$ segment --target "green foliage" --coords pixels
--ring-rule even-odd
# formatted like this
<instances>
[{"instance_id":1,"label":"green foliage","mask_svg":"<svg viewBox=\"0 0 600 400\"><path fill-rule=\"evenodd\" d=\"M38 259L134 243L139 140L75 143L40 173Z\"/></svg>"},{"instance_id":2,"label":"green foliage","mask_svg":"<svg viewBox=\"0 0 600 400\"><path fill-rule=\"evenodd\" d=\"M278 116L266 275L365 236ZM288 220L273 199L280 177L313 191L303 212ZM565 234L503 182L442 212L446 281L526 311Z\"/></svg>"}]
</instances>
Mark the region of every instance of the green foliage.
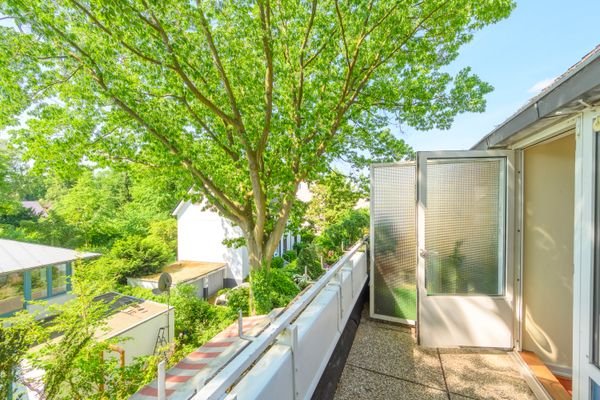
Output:
<instances>
[{"instance_id":1,"label":"green foliage","mask_svg":"<svg viewBox=\"0 0 600 400\"><path fill-rule=\"evenodd\" d=\"M325 228L322 234L315 239L315 243L324 255L326 262L331 263L338 259L343 253L345 249L352 245L367 233L370 221L368 211L363 208L358 210L349 210L342 215L337 222Z\"/></svg>"},{"instance_id":2,"label":"green foliage","mask_svg":"<svg viewBox=\"0 0 600 400\"><path fill-rule=\"evenodd\" d=\"M4 320L0 319L2 326L0 330L0 398L7 399L11 397L8 395L16 389L11 385L16 379L15 373L26 353L32 345L44 338L32 314L25 312L21 312L11 318Z\"/></svg>"},{"instance_id":3,"label":"green foliage","mask_svg":"<svg viewBox=\"0 0 600 400\"><path fill-rule=\"evenodd\" d=\"M271 262L271 266L269 267L277 269L283 268L285 262L283 257L276 256L278 257L274 257Z\"/></svg>"},{"instance_id":4,"label":"green foliage","mask_svg":"<svg viewBox=\"0 0 600 400\"><path fill-rule=\"evenodd\" d=\"M123 284L126 277L139 277L160 272L165 265L171 260L173 256L171 250L165 243L154 237L150 236L145 238L137 236L131 236L125 239L122 239L116 242L111 251L111 256L119 260L123 260L122 267L119 272L119 282Z\"/></svg>"},{"instance_id":5,"label":"green foliage","mask_svg":"<svg viewBox=\"0 0 600 400\"><path fill-rule=\"evenodd\" d=\"M297 260L297 254L296 250L287 250L282 256L282 257L287 263L294 261L296 258Z\"/></svg>"},{"instance_id":6,"label":"green foliage","mask_svg":"<svg viewBox=\"0 0 600 400\"><path fill-rule=\"evenodd\" d=\"M310 189L313 196L308 206L305 216L306 220L312 225L317 232L322 232L324 228L338 221L343 214L354 207L361 196L362 193L354 187L351 181L338 171L333 170L321 178L316 184L312 185Z\"/></svg>"},{"instance_id":7,"label":"green foliage","mask_svg":"<svg viewBox=\"0 0 600 400\"><path fill-rule=\"evenodd\" d=\"M237 313L241 310L244 315L250 315L249 302L249 297L250 295L248 287L243 285L232 289L228 289L227 294L227 305L233 313L237 315Z\"/></svg>"},{"instance_id":8,"label":"green foliage","mask_svg":"<svg viewBox=\"0 0 600 400\"><path fill-rule=\"evenodd\" d=\"M290 276L280 269L269 269L263 268L251 272L251 283L252 293L254 297L255 310L257 314L267 314L274 308L287 306L292 299L300 292L299 288L290 277Z\"/></svg>"},{"instance_id":9,"label":"green foliage","mask_svg":"<svg viewBox=\"0 0 600 400\"><path fill-rule=\"evenodd\" d=\"M298 256L297 263L297 270L299 274L307 274L312 280L316 280L324 271L321 265L320 258L314 245L309 245L301 250Z\"/></svg>"},{"instance_id":10,"label":"green foliage","mask_svg":"<svg viewBox=\"0 0 600 400\"><path fill-rule=\"evenodd\" d=\"M475 32L508 16L515 4L510 0L471 1L467 0L408 2L325 2L313 7L311 2L280 0L273 2L144 2L130 7L93 0L86 3L8 0L0 3L0 13L28 29L0 27L0 124L41 170L50 165L62 177L76 176L89 163L101 166L125 161L153 167L153 175L168 182L193 184L199 195L246 232L253 269L268 263L287 224L299 182L316 180L334 161L342 159L359 169L372 160L409 158L410 148L388 131L393 119L419 129L448 128L458 113L484 111L484 96L493 89L466 68L453 74L445 67L457 57L460 47L471 40ZM86 232L85 243L106 239L119 229L102 223L100 210L89 208L77 226Z\"/></svg>"}]
</instances>

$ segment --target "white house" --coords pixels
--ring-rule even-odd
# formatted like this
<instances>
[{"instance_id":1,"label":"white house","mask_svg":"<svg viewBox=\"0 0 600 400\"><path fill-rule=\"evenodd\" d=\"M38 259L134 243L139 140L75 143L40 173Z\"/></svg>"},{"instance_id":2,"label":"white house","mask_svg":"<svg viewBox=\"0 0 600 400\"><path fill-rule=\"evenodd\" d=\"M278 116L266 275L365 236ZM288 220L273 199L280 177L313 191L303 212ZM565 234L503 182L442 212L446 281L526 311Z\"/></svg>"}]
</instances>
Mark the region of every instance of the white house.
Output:
<instances>
[{"instance_id":1,"label":"white house","mask_svg":"<svg viewBox=\"0 0 600 400\"><path fill-rule=\"evenodd\" d=\"M416 162L373 165L371 172L371 241L372 245L371 312L372 317L417 325L419 344L432 347L476 347L510 349L524 367L536 363L527 379L538 398L549 399L561 386L558 380L552 381L552 373L563 381L572 379L574 400L600 399L600 45L468 151L418 152ZM546 367L548 372L545 379L538 379L537 372Z\"/></svg>"},{"instance_id":2,"label":"white house","mask_svg":"<svg viewBox=\"0 0 600 400\"><path fill-rule=\"evenodd\" d=\"M223 241L243 237L241 229L214 211L204 209L202 205L193 203L189 201L181 201L172 214L177 218L178 240L178 250L177 257L180 262L190 261L201 262L221 262L226 264L224 283L224 287L234 287L242 283L249 273L249 264L247 248L244 246L236 248L227 246ZM299 235L294 235L288 232L282 237L275 254L280 255L293 248L294 244L300 241Z\"/></svg>"}]
</instances>

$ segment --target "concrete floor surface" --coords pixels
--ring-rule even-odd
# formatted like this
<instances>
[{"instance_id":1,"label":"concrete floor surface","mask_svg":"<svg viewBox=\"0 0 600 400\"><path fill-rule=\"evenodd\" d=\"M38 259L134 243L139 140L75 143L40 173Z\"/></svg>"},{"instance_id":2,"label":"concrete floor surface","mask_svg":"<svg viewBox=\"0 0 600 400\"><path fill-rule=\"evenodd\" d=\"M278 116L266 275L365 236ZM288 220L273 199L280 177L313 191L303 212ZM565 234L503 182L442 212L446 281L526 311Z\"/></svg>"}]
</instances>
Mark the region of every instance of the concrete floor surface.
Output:
<instances>
[{"instance_id":1,"label":"concrete floor surface","mask_svg":"<svg viewBox=\"0 0 600 400\"><path fill-rule=\"evenodd\" d=\"M365 312L359 326L335 395L335 400L396 400L412 399L457 400L536 399L520 374L519 367L508 353L500 351L485 351L465 349L428 349L417 346L410 329L369 319Z\"/></svg>"}]
</instances>

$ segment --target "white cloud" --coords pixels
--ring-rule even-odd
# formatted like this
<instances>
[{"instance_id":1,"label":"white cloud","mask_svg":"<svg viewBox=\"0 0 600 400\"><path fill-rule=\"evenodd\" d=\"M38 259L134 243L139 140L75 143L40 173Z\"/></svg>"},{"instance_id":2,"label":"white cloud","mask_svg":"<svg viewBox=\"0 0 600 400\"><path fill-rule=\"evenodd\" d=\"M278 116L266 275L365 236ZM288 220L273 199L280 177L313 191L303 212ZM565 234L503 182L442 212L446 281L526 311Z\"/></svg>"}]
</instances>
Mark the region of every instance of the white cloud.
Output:
<instances>
[{"instance_id":1,"label":"white cloud","mask_svg":"<svg viewBox=\"0 0 600 400\"><path fill-rule=\"evenodd\" d=\"M536 82L533 86L528 89L528 93L536 94L540 92L544 89L551 85L554 82L555 78L549 78Z\"/></svg>"}]
</instances>

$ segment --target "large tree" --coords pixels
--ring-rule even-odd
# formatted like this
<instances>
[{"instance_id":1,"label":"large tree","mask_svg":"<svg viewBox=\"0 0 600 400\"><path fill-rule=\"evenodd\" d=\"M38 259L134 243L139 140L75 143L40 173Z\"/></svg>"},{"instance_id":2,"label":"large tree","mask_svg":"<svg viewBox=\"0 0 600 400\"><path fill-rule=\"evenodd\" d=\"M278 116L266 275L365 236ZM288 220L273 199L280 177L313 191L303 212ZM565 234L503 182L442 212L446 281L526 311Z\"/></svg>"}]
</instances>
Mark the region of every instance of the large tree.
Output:
<instances>
[{"instance_id":1,"label":"large tree","mask_svg":"<svg viewBox=\"0 0 600 400\"><path fill-rule=\"evenodd\" d=\"M0 7L1 16L14 26L0 29L0 124L27 124L14 133L35 158L55 167L64 162L134 161L155 167L158 173L190 181L200 196L243 230L253 268L269 263L285 227L300 182L315 179L336 158L359 163L383 157L402 158L408 150L403 141L397 139L386 129L392 118L419 129L448 128L457 113L484 111L484 96L492 88L466 68L452 75L443 68L457 57L460 46L470 40L475 31L508 15L513 6L512 0L210 0L175 1L151 0L113 1L92 0L2 0ZM15 118L25 112L28 118Z\"/></svg>"}]
</instances>

